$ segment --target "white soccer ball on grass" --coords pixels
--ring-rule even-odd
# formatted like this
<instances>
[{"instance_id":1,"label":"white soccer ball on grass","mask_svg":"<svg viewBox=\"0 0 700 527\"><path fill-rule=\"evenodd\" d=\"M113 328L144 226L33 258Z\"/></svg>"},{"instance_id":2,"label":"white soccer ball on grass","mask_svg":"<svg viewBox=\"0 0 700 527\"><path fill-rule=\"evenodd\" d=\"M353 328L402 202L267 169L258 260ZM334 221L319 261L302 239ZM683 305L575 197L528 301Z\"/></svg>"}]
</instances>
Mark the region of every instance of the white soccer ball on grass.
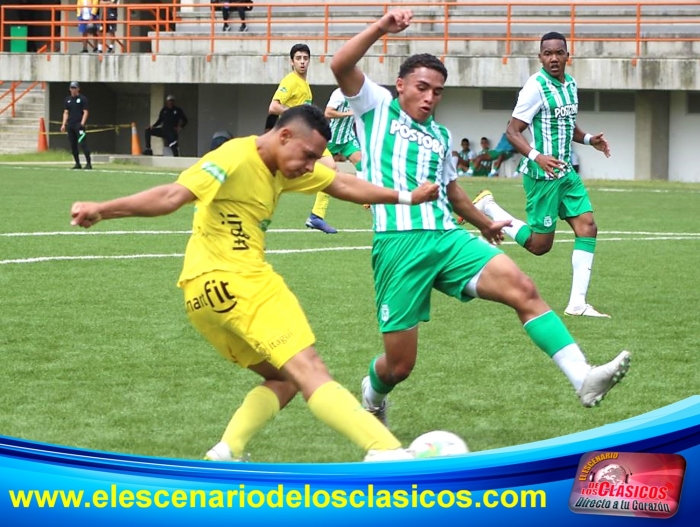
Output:
<instances>
[{"instance_id":1,"label":"white soccer ball on grass","mask_svg":"<svg viewBox=\"0 0 700 527\"><path fill-rule=\"evenodd\" d=\"M469 453L469 449L465 441L457 435L453 433L445 431L432 431L421 435L414 440L409 447L415 454L416 459L422 459L446 456L450 456L461 455Z\"/></svg>"}]
</instances>

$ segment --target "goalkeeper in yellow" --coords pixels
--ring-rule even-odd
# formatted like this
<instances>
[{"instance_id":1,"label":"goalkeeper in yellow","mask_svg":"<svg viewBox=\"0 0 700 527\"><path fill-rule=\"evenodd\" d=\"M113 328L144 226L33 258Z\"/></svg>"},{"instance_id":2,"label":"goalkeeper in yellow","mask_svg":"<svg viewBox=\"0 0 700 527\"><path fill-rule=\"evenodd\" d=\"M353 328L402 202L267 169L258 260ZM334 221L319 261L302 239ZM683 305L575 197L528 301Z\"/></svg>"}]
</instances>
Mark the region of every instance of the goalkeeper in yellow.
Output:
<instances>
[{"instance_id":1,"label":"goalkeeper in yellow","mask_svg":"<svg viewBox=\"0 0 700 527\"><path fill-rule=\"evenodd\" d=\"M206 459L231 462L242 458L247 442L300 392L317 418L344 435L364 450L368 461L410 459L410 453L401 448L400 442L343 387L333 380L314 348L315 338L298 300L264 258L265 233L282 193L292 191L312 193L322 190L339 199L360 203L418 204L438 198L438 186L427 182L410 192L379 187L348 174L339 173L318 163L331 136L330 128L320 109L310 105L302 105L284 112L271 131L263 135L230 140L181 173L177 181L126 197L104 202L76 202L71 209L72 225L89 228L100 220L136 216L157 216L170 214L189 202L196 206L192 230L178 284L183 290L187 315L194 327L226 358L260 375L264 382L248 393L224 432L222 440L207 453Z\"/></svg>"},{"instance_id":2,"label":"goalkeeper in yellow","mask_svg":"<svg viewBox=\"0 0 700 527\"><path fill-rule=\"evenodd\" d=\"M310 62L310 50L307 44L295 44L290 51L290 62L293 70L283 78L278 87L268 108L268 114L278 116L290 108L305 104L312 104L313 99L311 89L307 79L308 69ZM306 227L319 230L327 234L334 234L338 231L324 220L330 200L327 194L323 192L318 192L311 212L305 223ZM330 151L326 148L320 162L336 171L337 167Z\"/></svg>"}]
</instances>

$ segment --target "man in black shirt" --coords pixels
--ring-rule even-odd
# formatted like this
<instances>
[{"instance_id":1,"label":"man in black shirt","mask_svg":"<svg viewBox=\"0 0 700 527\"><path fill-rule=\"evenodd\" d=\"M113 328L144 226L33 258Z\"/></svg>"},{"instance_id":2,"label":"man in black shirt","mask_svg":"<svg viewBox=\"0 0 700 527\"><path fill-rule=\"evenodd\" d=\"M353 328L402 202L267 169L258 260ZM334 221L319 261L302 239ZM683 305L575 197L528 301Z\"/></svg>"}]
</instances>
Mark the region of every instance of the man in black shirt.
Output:
<instances>
[{"instance_id":1,"label":"man in black shirt","mask_svg":"<svg viewBox=\"0 0 700 527\"><path fill-rule=\"evenodd\" d=\"M80 86L78 82L74 81L69 84L70 96L66 97L64 104L64 109L61 130L63 132L67 132L72 152L75 162L73 169L81 169L78 146L81 145L86 161L85 169L92 169L90 153L86 137L85 126L89 113L89 105L87 97L80 93Z\"/></svg>"},{"instance_id":2,"label":"man in black shirt","mask_svg":"<svg viewBox=\"0 0 700 527\"><path fill-rule=\"evenodd\" d=\"M179 156L178 138L178 134L181 129L185 127L188 121L182 109L175 105L175 97L169 94L166 99L166 104L161 110L157 121L145 130L145 149L142 155L153 155L151 147L151 137L155 136L163 138L165 146L169 147L175 157Z\"/></svg>"}]
</instances>

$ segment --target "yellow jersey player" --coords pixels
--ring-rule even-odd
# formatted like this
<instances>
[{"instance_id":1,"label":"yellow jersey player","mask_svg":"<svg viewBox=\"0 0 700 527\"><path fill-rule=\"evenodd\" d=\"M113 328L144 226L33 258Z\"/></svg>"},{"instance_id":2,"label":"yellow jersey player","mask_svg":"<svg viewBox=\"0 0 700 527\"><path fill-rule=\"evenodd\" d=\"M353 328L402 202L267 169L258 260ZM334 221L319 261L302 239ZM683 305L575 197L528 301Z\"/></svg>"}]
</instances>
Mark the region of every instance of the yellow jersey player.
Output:
<instances>
[{"instance_id":1,"label":"yellow jersey player","mask_svg":"<svg viewBox=\"0 0 700 527\"><path fill-rule=\"evenodd\" d=\"M274 115L278 116L290 108L302 105L311 105L313 99L311 89L306 79L310 62L310 50L307 44L295 44L290 51L290 59L292 71L283 78L274 94L268 110L269 115ZM305 225L309 228L316 229L328 234L334 234L338 231L325 221L325 217L330 199L326 193L320 192L316 196L315 203ZM334 170L338 169L331 153L327 148L319 162Z\"/></svg>"},{"instance_id":2,"label":"yellow jersey player","mask_svg":"<svg viewBox=\"0 0 700 527\"><path fill-rule=\"evenodd\" d=\"M137 194L105 202L77 202L71 207L72 224L87 228L104 219L138 216L158 216L171 213L188 203L196 204L193 226L178 284L183 290L187 316L196 329L227 359L260 375L264 381L248 393L224 432L222 440L207 453L206 459L228 461L240 460L249 439L290 402L297 392L301 392L313 414L329 426L343 434L367 452L366 460L407 459L412 455L400 447L400 442L343 387L333 380L314 348L315 338L298 300L264 257L265 233L282 193L292 191L311 193L323 190L336 198L354 202L417 204L437 198L437 185L426 183L411 192L382 188L347 174L338 173L318 163L331 136L330 128L320 109L310 105L303 105L284 112L271 131L263 135L232 139L208 154L180 175L176 182L156 187Z\"/></svg>"}]
</instances>

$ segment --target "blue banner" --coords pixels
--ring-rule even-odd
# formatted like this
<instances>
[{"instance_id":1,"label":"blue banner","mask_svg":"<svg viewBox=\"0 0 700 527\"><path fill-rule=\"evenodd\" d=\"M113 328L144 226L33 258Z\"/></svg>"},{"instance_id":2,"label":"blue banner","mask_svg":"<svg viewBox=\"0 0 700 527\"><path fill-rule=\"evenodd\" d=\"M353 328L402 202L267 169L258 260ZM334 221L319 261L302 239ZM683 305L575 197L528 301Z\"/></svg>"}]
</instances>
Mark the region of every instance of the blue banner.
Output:
<instances>
[{"instance_id":1,"label":"blue banner","mask_svg":"<svg viewBox=\"0 0 700 527\"><path fill-rule=\"evenodd\" d=\"M607 500L576 498L572 492L613 492L617 487L603 476L631 463L612 465L583 485L595 462L603 458L628 459L618 453L678 454L648 458L651 466L660 459L678 460L672 480L659 482L674 491L674 503L662 525L691 525L700 515L700 396L695 396L658 410L593 430L539 442L460 456L401 462L324 464L218 463L134 456L75 449L0 436L0 515L2 525L154 525L251 525L255 524L356 526L392 522L403 525L501 525L514 521L516 526L542 525L543 521L565 522L566 527L596 523L596 527L654 521L606 513ZM626 506L631 516L641 503L630 498ZM583 507L598 507L596 511L576 510Z\"/></svg>"}]
</instances>

